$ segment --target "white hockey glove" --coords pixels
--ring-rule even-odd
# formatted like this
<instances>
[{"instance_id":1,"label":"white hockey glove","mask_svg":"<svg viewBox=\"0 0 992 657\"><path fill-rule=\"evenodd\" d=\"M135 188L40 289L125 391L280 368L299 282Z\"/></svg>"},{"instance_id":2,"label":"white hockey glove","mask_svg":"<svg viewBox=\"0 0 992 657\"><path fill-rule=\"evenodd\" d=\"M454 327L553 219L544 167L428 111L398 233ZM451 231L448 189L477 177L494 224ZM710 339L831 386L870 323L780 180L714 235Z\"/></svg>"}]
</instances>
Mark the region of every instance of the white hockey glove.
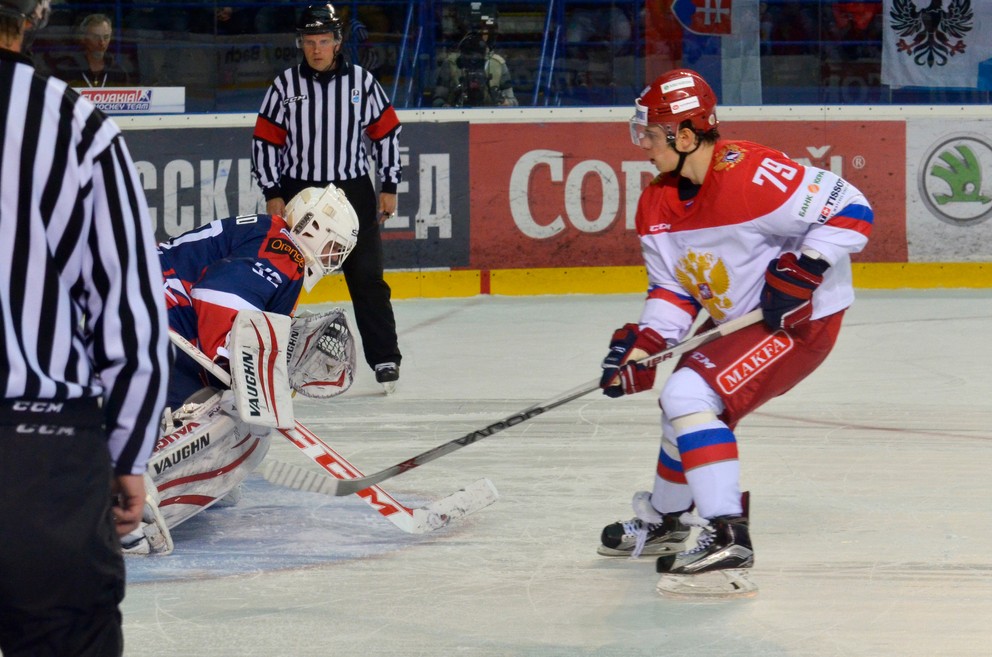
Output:
<instances>
[{"instance_id":1,"label":"white hockey glove","mask_svg":"<svg viewBox=\"0 0 992 657\"><path fill-rule=\"evenodd\" d=\"M123 555L167 555L173 552L174 546L171 534L159 509L160 496L157 488L149 474L145 473L144 478L145 482L146 498L141 521L138 528L121 538L121 544Z\"/></svg>"},{"instance_id":2,"label":"white hockey glove","mask_svg":"<svg viewBox=\"0 0 992 657\"><path fill-rule=\"evenodd\" d=\"M289 383L293 390L305 396L313 398L331 398L347 390L353 382L356 359L355 343L344 309L336 308L323 313L315 314L304 312L293 318L287 347L288 357Z\"/></svg>"}]
</instances>

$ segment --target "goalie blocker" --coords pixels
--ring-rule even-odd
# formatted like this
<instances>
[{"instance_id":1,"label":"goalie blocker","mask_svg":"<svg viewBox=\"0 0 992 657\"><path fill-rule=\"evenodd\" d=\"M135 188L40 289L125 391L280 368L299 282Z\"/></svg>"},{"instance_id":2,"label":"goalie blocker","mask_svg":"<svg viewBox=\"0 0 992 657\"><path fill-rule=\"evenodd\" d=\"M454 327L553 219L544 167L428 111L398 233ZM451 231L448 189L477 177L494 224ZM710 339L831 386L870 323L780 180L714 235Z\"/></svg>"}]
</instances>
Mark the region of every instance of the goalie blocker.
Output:
<instances>
[{"instance_id":1,"label":"goalie blocker","mask_svg":"<svg viewBox=\"0 0 992 657\"><path fill-rule=\"evenodd\" d=\"M339 307L319 314L304 312L293 318L273 313L249 310L239 312L232 328L230 340L230 364L231 386L240 419L248 424L284 429L293 427L295 423L290 389L310 398L329 398L343 393L353 383L356 358L354 339L344 311Z\"/></svg>"}]
</instances>

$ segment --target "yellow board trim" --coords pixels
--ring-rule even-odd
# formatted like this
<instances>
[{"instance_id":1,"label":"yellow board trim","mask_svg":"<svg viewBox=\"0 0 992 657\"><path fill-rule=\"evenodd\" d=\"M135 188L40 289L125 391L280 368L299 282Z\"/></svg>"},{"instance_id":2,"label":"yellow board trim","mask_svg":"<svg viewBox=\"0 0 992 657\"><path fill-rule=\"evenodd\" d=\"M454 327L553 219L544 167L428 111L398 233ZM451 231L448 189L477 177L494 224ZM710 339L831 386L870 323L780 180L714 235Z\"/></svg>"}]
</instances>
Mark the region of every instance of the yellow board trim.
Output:
<instances>
[{"instance_id":1,"label":"yellow board trim","mask_svg":"<svg viewBox=\"0 0 992 657\"><path fill-rule=\"evenodd\" d=\"M494 270L486 272L475 270L388 271L385 275L394 299L423 298L468 297L483 294L514 296L577 294L609 294L646 292L647 279L644 266L624 267L594 267ZM856 263L852 265L854 286L861 289L992 288L992 263ZM324 278L310 293L304 293L300 304L337 302L351 300L342 275Z\"/></svg>"}]
</instances>

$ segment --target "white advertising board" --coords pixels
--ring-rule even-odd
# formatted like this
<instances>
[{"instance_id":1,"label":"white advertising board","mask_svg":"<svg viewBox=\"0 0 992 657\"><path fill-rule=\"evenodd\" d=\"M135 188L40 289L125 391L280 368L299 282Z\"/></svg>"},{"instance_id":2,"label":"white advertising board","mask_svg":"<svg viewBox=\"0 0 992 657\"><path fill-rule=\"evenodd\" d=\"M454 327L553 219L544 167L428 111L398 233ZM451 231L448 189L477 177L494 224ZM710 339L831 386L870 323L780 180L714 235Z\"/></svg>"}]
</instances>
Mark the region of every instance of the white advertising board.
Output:
<instances>
[{"instance_id":1,"label":"white advertising board","mask_svg":"<svg viewBox=\"0 0 992 657\"><path fill-rule=\"evenodd\" d=\"M185 112L185 87L94 87L76 89L82 96L87 98L107 114L172 114Z\"/></svg>"},{"instance_id":2,"label":"white advertising board","mask_svg":"<svg viewBox=\"0 0 992 657\"><path fill-rule=\"evenodd\" d=\"M909 120L907 124L906 230L910 262L992 262L992 120Z\"/></svg>"}]
</instances>

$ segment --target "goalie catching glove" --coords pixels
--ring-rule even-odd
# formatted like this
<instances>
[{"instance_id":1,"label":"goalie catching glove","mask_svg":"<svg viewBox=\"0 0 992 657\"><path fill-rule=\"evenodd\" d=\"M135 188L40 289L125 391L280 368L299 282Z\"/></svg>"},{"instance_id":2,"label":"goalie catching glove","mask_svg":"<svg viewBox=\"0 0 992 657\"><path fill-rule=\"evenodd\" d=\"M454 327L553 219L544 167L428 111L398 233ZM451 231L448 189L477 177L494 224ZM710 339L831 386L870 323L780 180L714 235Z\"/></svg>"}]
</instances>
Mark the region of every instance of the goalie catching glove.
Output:
<instances>
[{"instance_id":1,"label":"goalie catching glove","mask_svg":"<svg viewBox=\"0 0 992 657\"><path fill-rule=\"evenodd\" d=\"M656 367L648 367L632 362L667 348L667 341L653 329L648 327L641 329L637 324L628 323L615 331L611 339L609 352L602 364L603 372L600 382L600 387L606 396L614 398L651 389L655 383Z\"/></svg>"},{"instance_id":2,"label":"goalie catching glove","mask_svg":"<svg viewBox=\"0 0 992 657\"><path fill-rule=\"evenodd\" d=\"M329 398L340 394L347 390L353 382L356 360L355 342L343 309L337 308L323 313L313 314L305 311L293 317L287 346L289 377L289 385L299 394L313 398Z\"/></svg>"},{"instance_id":3,"label":"goalie catching glove","mask_svg":"<svg viewBox=\"0 0 992 657\"><path fill-rule=\"evenodd\" d=\"M791 328L809 320L813 311L812 297L814 292L823 282L823 274L830 265L825 260L812 257L804 252L798 259L794 253L787 252L769 263L765 276L765 284L761 294L761 307L765 323L770 329Z\"/></svg>"}]
</instances>

